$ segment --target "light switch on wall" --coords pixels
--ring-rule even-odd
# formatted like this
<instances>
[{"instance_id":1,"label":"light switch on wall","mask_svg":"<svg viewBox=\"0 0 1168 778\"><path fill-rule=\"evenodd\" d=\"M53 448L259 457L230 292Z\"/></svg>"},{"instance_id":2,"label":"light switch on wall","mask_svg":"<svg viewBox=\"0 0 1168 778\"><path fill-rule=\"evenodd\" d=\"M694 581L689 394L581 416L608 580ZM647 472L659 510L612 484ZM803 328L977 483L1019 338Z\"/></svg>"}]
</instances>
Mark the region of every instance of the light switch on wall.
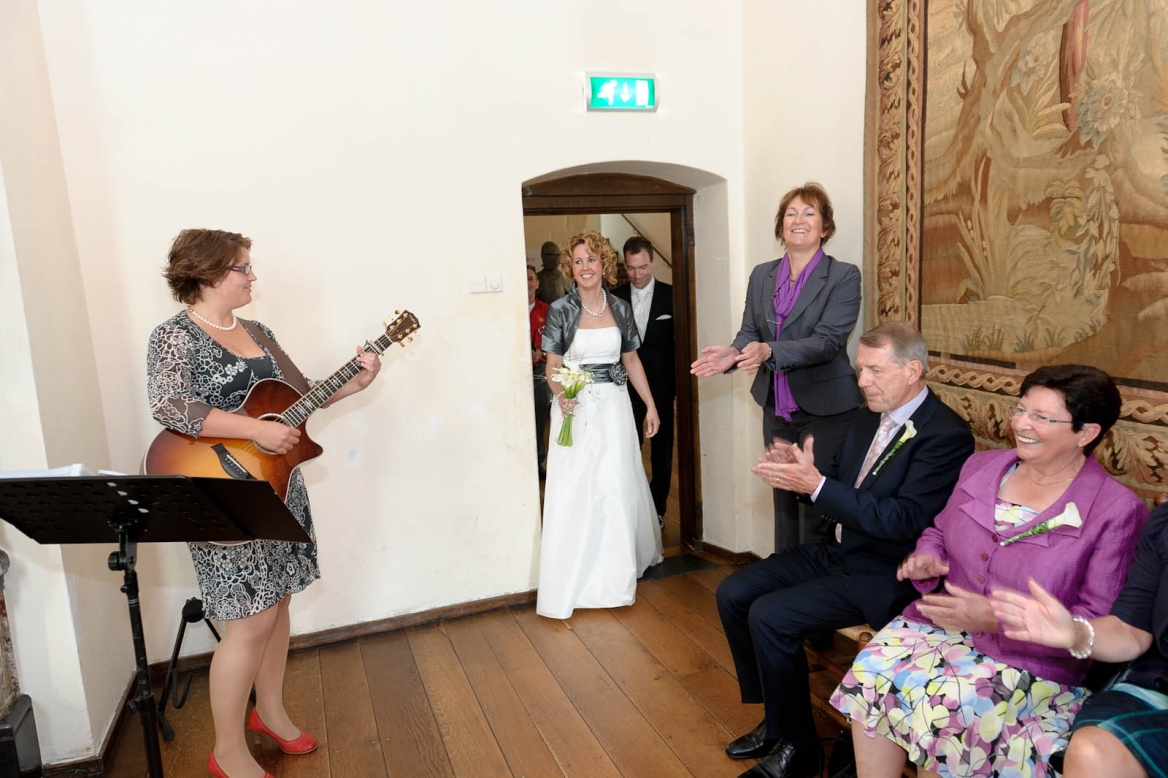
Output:
<instances>
[{"instance_id":1,"label":"light switch on wall","mask_svg":"<svg viewBox=\"0 0 1168 778\"><path fill-rule=\"evenodd\" d=\"M503 282L501 274L486 274L484 275L472 275L468 277L468 286L470 294L501 293L503 290Z\"/></svg>"}]
</instances>

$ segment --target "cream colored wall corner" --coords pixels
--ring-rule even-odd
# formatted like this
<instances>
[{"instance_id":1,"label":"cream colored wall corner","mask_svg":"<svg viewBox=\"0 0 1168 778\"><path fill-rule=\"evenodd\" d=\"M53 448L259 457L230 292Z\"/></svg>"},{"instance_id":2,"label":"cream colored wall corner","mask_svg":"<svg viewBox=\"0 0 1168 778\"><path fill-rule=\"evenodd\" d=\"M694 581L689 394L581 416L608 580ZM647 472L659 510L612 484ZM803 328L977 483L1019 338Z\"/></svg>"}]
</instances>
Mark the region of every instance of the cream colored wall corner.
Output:
<instances>
[{"instance_id":1,"label":"cream colored wall corner","mask_svg":"<svg viewBox=\"0 0 1168 778\"><path fill-rule=\"evenodd\" d=\"M36 4L28 0L0 4L0 200L3 205L0 252L3 304L3 401L0 405L0 469L30 469L82 461L93 467L108 467L109 455L82 274L77 252ZM8 526L1 537L14 562L5 589L19 683L33 701L42 751L46 759L93 755L113 718L132 663L125 598L118 592L119 579L104 565L108 548L38 546Z\"/></svg>"}]
</instances>

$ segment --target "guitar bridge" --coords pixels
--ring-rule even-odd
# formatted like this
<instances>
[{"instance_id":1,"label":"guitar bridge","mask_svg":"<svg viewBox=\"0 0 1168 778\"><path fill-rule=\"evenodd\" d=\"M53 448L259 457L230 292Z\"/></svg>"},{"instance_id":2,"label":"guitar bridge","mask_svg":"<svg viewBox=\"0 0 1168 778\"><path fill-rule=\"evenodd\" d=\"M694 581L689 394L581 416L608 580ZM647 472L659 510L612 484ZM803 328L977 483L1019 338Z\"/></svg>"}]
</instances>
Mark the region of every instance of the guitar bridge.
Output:
<instances>
[{"instance_id":1,"label":"guitar bridge","mask_svg":"<svg viewBox=\"0 0 1168 778\"><path fill-rule=\"evenodd\" d=\"M218 443L211 447L218 457L222 468L231 478L238 480L257 480L239 463L222 443Z\"/></svg>"}]
</instances>

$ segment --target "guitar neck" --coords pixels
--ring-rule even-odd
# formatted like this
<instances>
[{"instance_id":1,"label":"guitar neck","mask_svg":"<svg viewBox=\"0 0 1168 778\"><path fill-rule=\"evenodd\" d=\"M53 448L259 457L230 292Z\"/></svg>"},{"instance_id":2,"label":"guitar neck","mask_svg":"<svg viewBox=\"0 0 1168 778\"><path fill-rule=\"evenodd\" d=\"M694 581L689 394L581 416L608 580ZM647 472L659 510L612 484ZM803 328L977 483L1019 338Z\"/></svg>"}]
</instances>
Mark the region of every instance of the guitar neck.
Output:
<instances>
[{"instance_id":1,"label":"guitar neck","mask_svg":"<svg viewBox=\"0 0 1168 778\"><path fill-rule=\"evenodd\" d=\"M359 374L361 368L358 360L355 356L331 375L317 384L284 412L283 417L288 426L296 427L303 423L318 409L328 402L338 391ZM395 340L387 333L373 341L367 341L363 348L364 353L372 352L380 356Z\"/></svg>"}]
</instances>

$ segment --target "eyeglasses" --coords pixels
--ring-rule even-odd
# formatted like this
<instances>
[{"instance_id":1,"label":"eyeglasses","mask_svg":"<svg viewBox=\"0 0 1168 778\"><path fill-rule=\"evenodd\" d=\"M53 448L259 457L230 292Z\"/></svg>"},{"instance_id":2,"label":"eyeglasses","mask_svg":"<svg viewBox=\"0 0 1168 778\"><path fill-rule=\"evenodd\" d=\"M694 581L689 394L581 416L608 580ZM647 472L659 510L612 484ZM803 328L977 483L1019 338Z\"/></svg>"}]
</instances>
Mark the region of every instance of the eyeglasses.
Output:
<instances>
[{"instance_id":1,"label":"eyeglasses","mask_svg":"<svg viewBox=\"0 0 1168 778\"><path fill-rule=\"evenodd\" d=\"M1023 408L1019 406L1011 406L1009 410L1011 418L1017 418L1024 415L1029 417L1032 422L1042 424L1055 424L1059 423L1070 424L1074 424L1074 420L1066 420L1054 419Z\"/></svg>"},{"instance_id":2,"label":"eyeglasses","mask_svg":"<svg viewBox=\"0 0 1168 778\"><path fill-rule=\"evenodd\" d=\"M250 274L253 269L253 265L249 263L249 264L240 265L236 266L231 266L228 270L240 273L246 276Z\"/></svg>"}]
</instances>

